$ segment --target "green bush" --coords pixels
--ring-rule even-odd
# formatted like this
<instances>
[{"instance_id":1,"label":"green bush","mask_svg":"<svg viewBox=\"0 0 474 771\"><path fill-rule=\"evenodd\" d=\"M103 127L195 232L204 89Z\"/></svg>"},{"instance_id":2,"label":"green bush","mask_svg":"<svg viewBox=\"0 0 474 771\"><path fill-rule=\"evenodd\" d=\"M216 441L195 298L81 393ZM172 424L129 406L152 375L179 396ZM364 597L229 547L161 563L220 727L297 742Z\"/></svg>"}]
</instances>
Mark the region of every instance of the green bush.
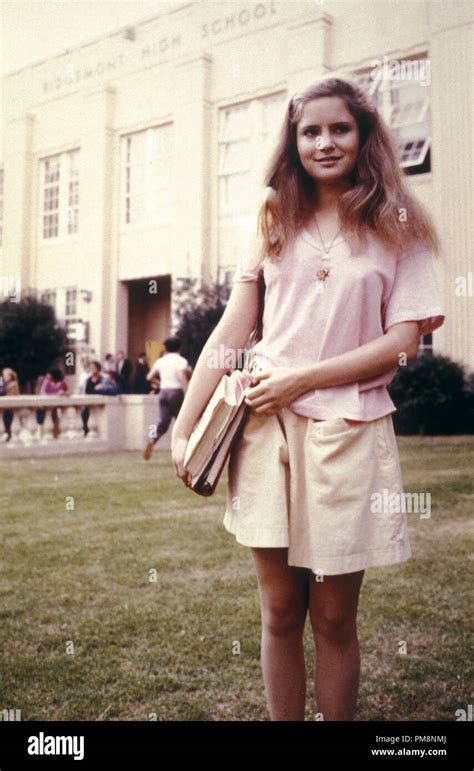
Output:
<instances>
[{"instance_id":1,"label":"green bush","mask_svg":"<svg viewBox=\"0 0 474 771\"><path fill-rule=\"evenodd\" d=\"M408 434L445 435L474 433L474 374L466 374L464 367L445 356L423 353L416 359L411 361L407 366L399 367L397 374L388 389L397 409L393 416L395 430L399 434Z\"/></svg>"}]
</instances>

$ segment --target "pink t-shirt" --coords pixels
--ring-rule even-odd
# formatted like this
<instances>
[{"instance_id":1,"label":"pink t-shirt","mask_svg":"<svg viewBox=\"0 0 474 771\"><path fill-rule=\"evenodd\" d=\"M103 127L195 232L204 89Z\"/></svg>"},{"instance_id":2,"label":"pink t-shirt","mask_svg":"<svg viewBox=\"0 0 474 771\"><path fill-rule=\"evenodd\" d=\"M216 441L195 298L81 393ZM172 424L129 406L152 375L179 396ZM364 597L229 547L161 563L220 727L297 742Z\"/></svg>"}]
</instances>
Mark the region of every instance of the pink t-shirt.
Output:
<instances>
[{"instance_id":1,"label":"pink t-shirt","mask_svg":"<svg viewBox=\"0 0 474 771\"><path fill-rule=\"evenodd\" d=\"M330 276L323 282L317 281L316 274L321 266L319 245L303 227L294 239L290 240L276 259L264 258L263 268L266 287L263 320L262 337L253 350L261 371L277 367L302 367L343 354L383 335L392 324L412 320L420 320L420 337L443 325L445 317L430 250L422 245L400 259L384 248L374 236L369 233L367 248L352 257L347 242L339 236L330 252ZM398 371L395 367L385 374L358 382L307 391L287 406L294 412L308 418L325 420L337 417L366 421L372 420L397 411L386 389ZM258 280L258 271L246 267L244 257L234 272L233 282Z\"/></svg>"}]
</instances>

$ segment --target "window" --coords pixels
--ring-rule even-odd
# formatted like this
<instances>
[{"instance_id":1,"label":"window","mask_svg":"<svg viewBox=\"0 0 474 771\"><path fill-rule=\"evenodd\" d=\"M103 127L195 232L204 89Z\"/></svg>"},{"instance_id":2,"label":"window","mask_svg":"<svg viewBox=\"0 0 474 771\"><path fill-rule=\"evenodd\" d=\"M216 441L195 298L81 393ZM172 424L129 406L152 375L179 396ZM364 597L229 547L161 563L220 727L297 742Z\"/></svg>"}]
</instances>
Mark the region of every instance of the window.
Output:
<instances>
[{"instance_id":1,"label":"window","mask_svg":"<svg viewBox=\"0 0 474 771\"><path fill-rule=\"evenodd\" d=\"M65 300L65 318L75 317L77 314L77 289L66 289Z\"/></svg>"},{"instance_id":2,"label":"window","mask_svg":"<svg viewBox=\"0 0 474 771\"><path fill-rule=\"evenodd\" d=\"M160 224L171 221L174 198L172 172L171 168L173 135L172 124L166 124L124 136L122 144L123 193L124 208L122 221L126 224Z\"/></svg>"},{"instance_id":3,"label":"window","mask_svg":"<svg viewBox=\"0 0 474 771\"><path fill-rule=\"evenodd\" d=\"M64 323L69 343L73 344L77 338L77 325L80 320L78 316L77 305L77 288L66 288L64 292Z\"/></svg>"},{"instance_id":4,"label":"window","mask_svg":"<svg viewBox=\"0 0 474 771\"><path fill-rule=\"evenodd\" d=\"M250 183L251 159L251 114L250 103L248 102L240 105L222 110L220 114L219 127L219 164L218 168L219 182L219 215L236 214L240 211L245 211L247 200L246 191Z\"/></svg>"},{"instance_id":5,"label":"window","mask_svg":"<svg viewBox=\"0 0 474 771\"><path fill-rule=\"evenodd\" d=\"M258 122L260 134L258 145L258 151L263 153L263 155L268 155L273 148L271 143L275 136L281 128L283 123L284 113L286 107L285 94L281 94L272 95L258 100L257 105L260 113Z\"/></svg>"},{"instance_id":6,"label":"window","mask_svg":"<svg viewBox=\"0 0 474 771\"><path fill-rule=\"evenodd\" d=\"M41 191L42 209L42 233L43 239L49 239L61 236L76 234L78 230L79 190L79 175L78 168L79 150L74 150L41 160L41 171L42 187Z\"/></svg>"},{"instance_id":7,"label":"window","mask_svg":"<svg viewBox=\"0 0 474 771\"><path fill-rule=\"evenodd\" d=\"M433 333L428 333L420 338L418 349L418 354L426 353L431 354L433 353Z\"/></svg>"},{"instance_id":8,"label":"window","mask_svg":"<svg viewBox=\"0 0 474 771\"><path fill-rule=\"evenodd\" d=\"M221 109L219 115L219 142L218 152L219 156L218 171L219 217L221 221L238 216L250 214L252 205L252 191L262 183L258 175L261 169L261 163L267 159L274 145L274 141L283 121L286 93L279 93Z\"/></svg>"},{"instance_id":9,"label":"window","mask_svg":"<svg viewBox=\"0 0 474 771\"><path fill-rule=\"evenodd\" d=\"M4 187L4 171L0 168L0 249L4 248L3 247L3 209Z\"/></svg>"},{"instance_id":10,"label":"window","mask_svg":"<svg viewBox=\"0 0 474 771\"><path fill-rule=\"evenodd\" d=\"M125 223L141 222L144 218L144 206L145 192L144 187L145 165L145 148L146 132L140 132L132 136L126 137L126 208Z\"/></svg>"},{"instance_id":11,"label":"window","mask_svg":"<svg viewBox=\"0 0 474 771\"><path fill-rule=\"evenodd\" d=\"M50 238L58 236L59 228L59 191L60 169L60 157L49 159L44 161L44 192L43 213L43 238Z\"/></svg>"},{"instance_id":12,"label":"window","mask_svg":"<svg viewBox=\"0 0 474 771\"><path fill-rule=\"evenodd\" d=\"M390 95L390 111L389 124L392 128L397 138L400 155L400 163L403 168L420 174L431 169L424 167L430 145L430 102L426 87L412 81L404 81L391 84ZM418 171L414 170L418 167Z\"/></svg>"},{"instance_id":13,"label":"window","mask_svg":"<svg viewBox=\"0 0 474 771\"><path fill-rule=\"evenodd\" d=\"M79 198L79 172L77 167L78 157L78 152L74 153L70 153L69 179L68 200L68 234L78 233Z\"/></svg>"},{"instance_id":14,"label":"window","mask_svg":"<svg viewBox=\"0 0 474 771\"><path fill-rule=\"evenodd\" d=\"M395 80L385 78L377 79L371 77L372 69L358 72L352 72L348 75L364 89L391 129L398 147L400 164L406 174L421 174L431 171L430 146L431 142L430 129L431 122L430 107L430 89L428 85L424 85L421 79L412 78ZM413 68L418 62L422 62L424 58L419 56L404 60L398 60L402 65L404 61L410 62Z\"/></svg>"},{"instance_id":15,"label":"window","mask_svg":"<svg viewBox=\"0 0 474 771\"><path fill-rule=\"evenodd\" d=\"M78 292L76 287L68 287L67 288L49 289L41 291L41 301L53 307L58 322L66 331L69 349L74 350L76 343L88 342L89 338L89 323L81 320L78 314ZM66 374L75 374L75 365L73 364L66 368Z\"/></svg>"}]
</instances>

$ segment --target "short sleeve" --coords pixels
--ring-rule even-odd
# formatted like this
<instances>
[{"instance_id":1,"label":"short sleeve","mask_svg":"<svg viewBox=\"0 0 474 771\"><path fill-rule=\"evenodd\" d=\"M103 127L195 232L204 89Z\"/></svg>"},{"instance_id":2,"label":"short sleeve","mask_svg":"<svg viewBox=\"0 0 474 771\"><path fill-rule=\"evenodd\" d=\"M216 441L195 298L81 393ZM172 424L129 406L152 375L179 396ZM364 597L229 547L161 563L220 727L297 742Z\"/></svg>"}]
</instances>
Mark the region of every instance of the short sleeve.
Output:
<instances>
[{"instance_id":1,"label":"short sleeve","mask_svg":"<svg viewBox=\"0 0 474 771\"><path fill-rule=\"evenodd\" d=\"M256 227L253 218L248 218L243 220L239 229L239 237L237 257L237 266L233 274L232 283L254 281L258 281L259 268L264 266L259 264L257 256L257 242L255 236Z\"/></svg>"},{"instance_id":2,"label":"short sleeve","mask_svg":"<svg viewBox=\"0 0 474 771\"><path fill-rule=\"evenodd\" d=\"M420 322L420 336L428 334L441 326L445 319L445 313L442 303L438 284L433 265L432 254L430 250L423 247L410 254L398 259L393 284L389 295L382 309L383 332L396 323L415 320Z\"/></svg>"},{"instance_id":3,"label":"short sleeve","mask_svg":"<svg viewBox=\"0 0 474 771\"><path fill-rule=\"evenodd\" d=\"M232 283L252 281L258 281L259 270L261 266L251 267L251 260L248 252L245 248L241 254L236 268L233 275Z\"/></svg>"},{"instance_id":4,"label":"short sleeve","mask_svg":"<svg viewBox=\"0 0 474 771\"><path fill-rule=\"evenodd\" d=\"M233 276L232 283L240 282L253 281L258 281L258 269L245 268L238 265Z\"/></svg>"}]
</instances>

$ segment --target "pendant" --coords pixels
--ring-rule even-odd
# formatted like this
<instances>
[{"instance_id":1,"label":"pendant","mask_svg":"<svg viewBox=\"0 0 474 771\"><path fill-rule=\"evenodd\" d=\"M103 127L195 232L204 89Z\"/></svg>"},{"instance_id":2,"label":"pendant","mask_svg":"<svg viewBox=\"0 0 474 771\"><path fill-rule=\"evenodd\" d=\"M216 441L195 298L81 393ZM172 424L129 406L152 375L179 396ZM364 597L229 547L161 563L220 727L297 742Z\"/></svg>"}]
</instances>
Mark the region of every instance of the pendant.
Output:
<instances>
[{"instance_id":1,"label":"pendant","mask_svg":"<svg viewBox=\"0 0 474 771\"><path fill-rule=\"evenodd\" d=\"M322 281L325 281L326 279L330 274L329 268L323 267L317 272L317 278Z\"/></svg>"},{"instance_id":2,"label":"pendant","mask_svg":"<svg viewBox=\"0 0 474 771\"><path fill-rule=\"evenodd\" d=\"M322 257L321 259L324 260L329 260L330 256L328 253L325 253Z\"/></svg>"}]
</instances>

